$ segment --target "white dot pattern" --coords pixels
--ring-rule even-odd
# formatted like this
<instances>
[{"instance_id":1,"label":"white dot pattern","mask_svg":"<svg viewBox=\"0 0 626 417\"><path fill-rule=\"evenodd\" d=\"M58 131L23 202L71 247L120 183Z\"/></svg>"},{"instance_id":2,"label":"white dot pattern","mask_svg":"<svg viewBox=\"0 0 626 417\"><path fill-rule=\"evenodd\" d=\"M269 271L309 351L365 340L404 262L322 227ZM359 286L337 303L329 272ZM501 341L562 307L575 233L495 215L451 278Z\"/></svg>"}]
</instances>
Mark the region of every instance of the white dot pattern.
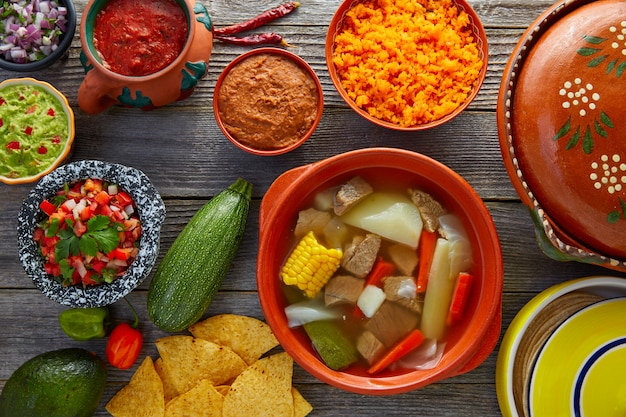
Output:
<instances>
[{"instance_id":1,"label":"white dot pattern","mask_svg":"<svg viewBox=\"0 0 626 417\"><path fill-rule=\"evenodd\" d=\"M614 154L611 156L605 154L601 156L599 161L595 161L591 163L591 171L589 177L592 182L595 189L600 190L604 189L610 194L614 194L623 190L626 185L626 163L622 162L620 155Z\"/></svg>"},{"instance_id":2,"label":"white dot pattern","mask_svg":"<svg viewBox=\"0 0 626 417\"><path fill-rule=\"evenodd\" d=\"M615 35L615 39L611 43L611 47L616 50L620 50L622 55L626 55L626 21L622 21L619 26L611 26L610 31Z\"/></svg>"},{"instance_id":3,"label":"white dot pattern","mask_svg":"<svg viewBox=\"0 0 626 417\"><path fill-rule=\"evenodd\" d=\"M583 84L583 82L580 78L576 78L572 81L566 81L559 91L559 94L562 98L562 107L565 109L577 109L581 118L587 115L588 111L594 111L597 107L597 103L600 99L600 94L593 91L594 87L591 83Z\"/></svg>"}]
</instances>

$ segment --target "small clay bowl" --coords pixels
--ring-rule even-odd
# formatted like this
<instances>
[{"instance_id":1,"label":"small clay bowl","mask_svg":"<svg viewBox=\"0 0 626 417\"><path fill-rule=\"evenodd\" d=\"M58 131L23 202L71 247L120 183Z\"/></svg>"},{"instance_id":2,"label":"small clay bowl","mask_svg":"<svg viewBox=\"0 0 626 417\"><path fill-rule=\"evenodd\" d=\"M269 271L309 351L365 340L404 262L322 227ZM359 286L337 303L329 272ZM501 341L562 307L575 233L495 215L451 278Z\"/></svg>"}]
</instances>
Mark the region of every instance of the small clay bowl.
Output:
<instances>
[{"instance_id":1,"label":"small clay bowl","mask_svg":"<svg viewBox=\"0 0 626 417\"><path fill-rule=\"evenodd\" d=\"M497 116L500 144L505 166L513 184L521 198L531 211L540 245L547 255L557 260L590 263L626 272L626 150L621 133L626 124L621 105L623 90L620 83L623 78L625 44L623 40L626 21L618 17L626 13L626 4L618 1L594 2L579 1L559 1L543 13L528 29L519 41L506 66L499 93Z\"/></svg>"},{"instance_id":2,"label":"small clay bowl","mask_svg":"<svg viewBox=\"0 0 626 417\"><path fill-rule=\"evenodd\" d=\"M226 137L237 147L255 155L266 156L280 155L291 151L299 147L311 137L321 120L324 103L322 86L316 74L309 64L294 53L279 48L264 47L251 50L239 56L229 63L219 77L215 86L213 102L215 117L218 125ZM236 78L241 76L247 78L235 82ZM257 73L255 77L250 76L252 71Z\"/></svg>"},{"instance_id":3,"label":"small clay bowl","mask_svg":"<svg viewBox=\"0 0 626 417\"><path fill-rule=\"evenodd\" d=\"M136 169L118 164L92 160L85 160L68 163L56 169L42 178L30 192L24 201L18 214L18 236L19 258L27 274L42 293L55 302L72 307L96 307L109 305L128 294L146 279L156 262L160 246L160 229L165 217L165 206L158 192L144 173ZM67 183L71 183L89 178L99 178L116 184L130 195L135 203L142 228L138 254L125 273L111 283L85 287L81 285L64 286L44 271L43 260L37 244L33 238L33 233L37 225L42 219L40 205L43 200L50 198Z\"/></svg>"},{"instance_id":4,"label":"small clay bowl","mask_svg":"<svg viewBox=\"0 0 626 417\"><path fill-rule=\"evenodd\" d=\"M618 391L623 385L612 380L610 376L623 362L616 361L616 357L609 354L610 348L617 350L626 343L621 310L618 314L597 312L590 310L597 307L605 309L602 303L610 299L622 302L626 296L626 280L616 277L597 276L576 279L556 285L538 294L519 311L504 334L499 350L496 366L496 384L499 406L504 417L528 417L532 415L559 415L570 414L554 411L546 412L539 394L532 388L540 378L545 392L549 392L551 397L549 407L560 407L564 404L573 409L581 404L576 405L572 395L563 394L563 390L573 390L574 385L592 377L600 371L606 373L606 366L596 366L597 370L591 373L583 364L613 364L603 381L584 385L583 389L578 390L578 397L590 401L600 400L603 406L592 411L608 416L619 415L608 412L621 409L616 402L619 398ZM584 324L594 328L585 332L580 341L573 344L571 336L566 343L562 343L563 336L575 317L580 320L580 314L601 314L601 316L591 316L591 325L586 317ZM569 360L552 361L549 365L544 362L556 351ZM550 383L559 385L554 389L546 388ZM610 334L621 331L621 339ZM582 353L588 359L575 358ZM584 332L580 324L579 332ZM529 410L535 406L534 413ZM595 352L588 355L585 351Z\"/></svg>"},{"instance_id":5,"label":"small clay bowl","mask_svg":"<svg viewBox=\"0 0 626 417\"><path fill-rule=\"evenodd\" d=\"M66 56L74 37L77 25L76 18L77 20L75 6L71 0L56 0L59 6L65 7L66 13L67 25L62 35L60 36L57 48L51 53L40 60L21 63L12 61L0 54L0 68L7 70L18 72L33 72L47 68Z\"/></svg>"},{"instance_id":6,"label":"small clay bowl","mask_svg":"<svg viewBox=\"0 0 626 417\"><path fill-rule=\"evenodd\" d=\"M370 148L337 155L327 159L287 171L277 178L267 191L261 203L259 224L260 236L257 263L257 284L261 306L267 321L282 346L302 368L322 381L343 390L368 395L390 395L414 390L443 379L471 371L485 360L494 348L499 337L501 322L501 301L503 281L503 264L498 236L490 215L479 196L464 179L447 167L426 156L406 150L386 148ZM448 330L443 357L437 366L428 370L387 370L375 375L368 375L362 365L354 365L342 371L335 371L326 366L314 350L308 337L302 328L290 328L284 310L287 302L279 275L284 262L292 248L293 232L299 210L305 208L317 192L342 183L357 175L379 179L384 182L409 183L430 194L451 212L456 213L462 221L472 246L476 280L462 322Z\"/></svg>"},{"instance_id":7,"label":"small clay bowl","mask_svg":"<svg viewBox=\"0 0 626 417\"><path fill-rule=\"evenodd\" d=\"M14 78L0 82L0 103L4 100L8 102L0 105L0 121L6 119L0 126L0 141L11 157L10 152L23 152L31 154L32 160L39 161L37 170L30 170L26 172L21 172L22 167L10 168L7 161L3 161L0 165L5 165L0 172L0 182L8 184L17 184L30 183L36 181L70 159L74 147L75 127L74 113L65 96L49 83L30 78ZM31 138L35 138L38 130L43 129L49 131L49 123L51 118L61 116L56 114L49 114L48 108L23 115L20 129L32 128L33 133L29 136L25 134L22 138L3 134L4 129L8 130L17 121L11 114L14 105L6 99L2 98L3 91L8 91L20 86L24 87L24 91L35 91L42 88L47 95L46 99L51 98L64 114L67 120L66 133L64 137L60 137L57 144L55 139L46 138L43 142L31 143ZM51 161L44 161L41 156L45 156L52 152L55 156ZM32 96L28 99L32 105L36 105L37 101ZM8 150L12 146L20 146L12 151ZM19 142L13 145L9 142ZM19 140L23 138L24 144ZM4 114L5 108L8 114Z\"/></svg>"},{"instance_id":8,"label":"small clay bowl","mask_svg":"<svg viewBox=\"0 0 626 417\"><path fill-rule=\"evenodd\" d=\"M470 20L462 29L464 33L471 33L476 47L473 54L481 60L480 68L474 63L471 74L464 80L455 80L454 90L469 89L463 101L457 100L443 111L433 106L432 100L419 99L423 91L436 90L428 93L438 97L436 101L441 102L449 92L445 90L437 91L442 83L439 76L430 83L421 80L428 70L419 68L420 63L414 62L393 74L387 73L387 68L405 65L403 61L393 59L398 52L413 57L425 56L421 50L420 44L429 44L429 40L410 42L405 41L406 33L396 36L386 33L377 37L381 40L371 42L376 46L369 46L364 42L354 48L365 51L361 55L371 58L369 62L388 62L384 69L372 68L370 64L349 62L344 64L340 70L335 62L337 45L337 38L345 29L348 13L361 7L365 0L347 0L342 2L332 18L327 33L325 49L326 61L331 79L340 96L355 112L376 125L402 131L417 131L439 126L453 119L469 106L478 93L486 76L488 55L488 44L486 34L478 16L466 0L441 1L443 9L454 5L459 12L465 12ZM393 115L380 113L379 107L388 107L393 101ZM344 84L344 77L349 78L353 85L355 80L367 86L358 86L348 85L349 92ZM462 68L473 66L467 60L457 62ZM408 89L401 97L393 90L398 88ZM410 11L408 21L415 21L416 16ZM407 116L401 113L403 109L413 115L406 121ZM415 26L421 30L427 26L428 22ZM362 73L357 75L356 71L359 67L363 68ZM393 33L396 26L385 28ZM382 84L377 86L377 80L382 80ZM419 107L413 103L425 103ZM394 48L388 47L392 41ZM400 12L399 7L391 6ZM419 36L419 32L410 34ZM433 36L442 37L441 33ZM350 73L348 77L343 73ZM449 79L449 75L442 76Z\"/></svg>"}]
</instances>

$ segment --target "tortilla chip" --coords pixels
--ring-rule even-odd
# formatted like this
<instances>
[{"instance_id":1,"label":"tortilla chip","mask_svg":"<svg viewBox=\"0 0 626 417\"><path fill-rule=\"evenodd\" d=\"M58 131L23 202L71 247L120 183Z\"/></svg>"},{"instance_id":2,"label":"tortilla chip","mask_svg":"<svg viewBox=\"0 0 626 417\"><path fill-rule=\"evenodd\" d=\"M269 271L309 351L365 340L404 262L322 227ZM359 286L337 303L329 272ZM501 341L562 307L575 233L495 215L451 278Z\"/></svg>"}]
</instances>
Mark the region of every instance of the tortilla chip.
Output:
<instances>
[{"instance_id":1,"label":"tortilla chip","mask_svg":"<svg viewBox=\"0 0 626 417\"><path fill-rule=\"evenodd\" d=\"M313 409L312 405L309 403L295 387L292 387L292 392L294 403L294 417L304 417L308 415Z\"/></svg>"},{"instance_id":2,"label":"tortilla chip","mask_svg":"<svg viewBox=\"0 0 626 417\"><path fill-rule=\"evenodd\" d=\"M278 345L278 341L273 334L269 326L262 321L252 317L243 316L232 314L222 314L214 316L208 318L191 326L189 330L194 337L204 339L222 345L231 347L237 354L241 356L248 365L252 364L264 354Z\"/></svg>"},{"instance_id":3,"label":"tortilla chip","mask_svg":"<svg viewBox=\"0 0 626 417\"><path fill-rule=\"evenodd\" d=\"M246 364L241 357L226 346L222 346L206 340L193 338L193 336L177 335L166 337L156 340L155 344L163 361L163 365L171 375L173 385L179 393L185 393L204 379L208 379L214 386L230 382L246 368Z\"/></svg>"},{"instance_id":4,"label":"tortilla chip","mask_svg":"<svg viewBox=\"0 0 626 417\"><path fill-rule=\"evenodd\" d=\"M215 386L215 388L218 392L224 396L226 396L230 388L230 385L218 385L220 386Z\"/></svg>"},{"instance_id":5,"label":"tortilla chip","mask_svg":"<svg viewBox=\"0 0 626 417\"><path fill-rule=\"evenodd\" d=\"M286 353L279 353L258 360L241 373L232 384L230 389L224 400L223 409L223 417L264 417L268 416L279 417L294 417L294 399L291 389L291 385L293 369L293 359Z\"/></svg>"},{"instance_id":6,"label":"tortilla chip","mask_svg":"<svg viewBox=\"0 0 626 417\"><path fill-rule=\"evenodd\" d=\"M172 400L166 405L165 412L165 417L187 417L191 416L198 417L222 417L222 408L224 396L217 391L210 381L205 379L201 381L193 388L185 393L180 395Z\"/></svg>"},{"instance_id":7,"label":"tortilla chip","mask_svg":"<svg viewBox=\"0 0 626 417\"><path fill-rule=\"evenodd\" d=\"M165 405L171 400L181 394L176 388L171 374L165 366L164 366L162 358L157 358L154 362L154 366L156 371L159 375L162 381L165 401Z\"/></svg>"},{"instance_id":8,"label":"tortilla chip","mask_svg":"<svg viewBox=\"0 0 626 417\"><path fill-rule=\"evenodd\" d=\"M117 393L106 405L106 410L115 417L157 417L164 416L165 405L164 400L163 385L159 376L156 371L151 357L147 355L131 378L130 382Z\"/></svg>"}]
</instances>

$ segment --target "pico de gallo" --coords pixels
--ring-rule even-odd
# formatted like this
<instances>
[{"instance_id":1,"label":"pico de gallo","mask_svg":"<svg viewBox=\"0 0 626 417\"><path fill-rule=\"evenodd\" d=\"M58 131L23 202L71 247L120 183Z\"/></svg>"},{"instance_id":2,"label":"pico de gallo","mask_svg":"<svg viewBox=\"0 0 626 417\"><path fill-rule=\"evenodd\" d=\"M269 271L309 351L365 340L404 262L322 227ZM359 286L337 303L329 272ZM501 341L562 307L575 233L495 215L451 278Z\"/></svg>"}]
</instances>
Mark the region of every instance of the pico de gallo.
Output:
<instances>
[{"instance_id":1,"label":"pico de gallo","mask_svg":"<svg viewBox=\"0 0 626 417\"><path fill-rule=\"evenodd\" d=\"M136 257L139 249L139 241L141 234L141 224L134 201L130 195L115 184L94 178L80 181L73 184L67 184L51 198L43 200L39 207L46 217L34 231L34 239L38 244L43 257L45 271L66 286L76 285L91 286L112 282L124 274Z\"/></svg>"}]
</instances>

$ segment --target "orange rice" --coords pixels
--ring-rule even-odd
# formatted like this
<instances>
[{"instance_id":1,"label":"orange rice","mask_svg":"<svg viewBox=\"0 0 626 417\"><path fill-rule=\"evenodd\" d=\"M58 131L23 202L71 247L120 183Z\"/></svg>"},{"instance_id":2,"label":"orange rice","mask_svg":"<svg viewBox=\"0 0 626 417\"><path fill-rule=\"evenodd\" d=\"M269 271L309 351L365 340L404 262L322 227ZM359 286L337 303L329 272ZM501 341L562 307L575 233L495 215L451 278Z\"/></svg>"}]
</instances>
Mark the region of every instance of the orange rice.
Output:
<instances>
[{"instance_id":1,"label":"orange rice","mask_svg":"<svg viewBox=\"0 0 626 417\"><path fill-rule=\"evenodd\" d=\"M351 8L346 14L341 29L334 40L333 62L342 85L356 105L378 119L405 127L409 127L431 122L450 114L464 102L476 86L483 63L468 14L458 8L454 0L366 0Z\"/></svg>"}]
</instances>

